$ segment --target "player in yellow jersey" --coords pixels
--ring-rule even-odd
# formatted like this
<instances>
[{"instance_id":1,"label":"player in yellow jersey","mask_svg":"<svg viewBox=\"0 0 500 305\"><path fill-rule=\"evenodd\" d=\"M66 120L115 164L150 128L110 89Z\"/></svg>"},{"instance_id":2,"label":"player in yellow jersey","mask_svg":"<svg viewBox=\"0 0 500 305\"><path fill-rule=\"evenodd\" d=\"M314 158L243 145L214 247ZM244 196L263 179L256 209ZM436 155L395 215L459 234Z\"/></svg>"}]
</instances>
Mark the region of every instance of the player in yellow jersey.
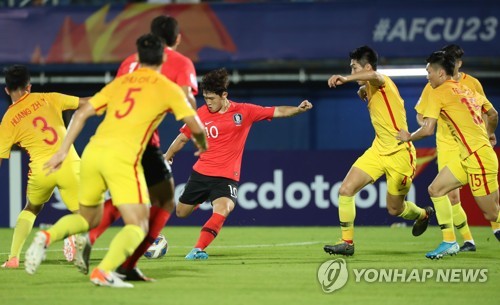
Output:
<instances>
[{"instance_id":1,"label":"player in yellow jersey","mask_svg":"<svg viewBox=\"0 0 500 305\"><path fill-rule=\"evenodd\" d=\"M439 117L444 120L454 138L459 144L461 162L449 162L440 171L429 187L429 194L435 206L437 219L443 234L443 242L434 250L425 254L427 258L433 259L456 254L459 250L453 227L452 208L448 193L468 183L476 202L482 211L486 219L492 222L500 222L500 213L497 176L498 172L498 160L490 142L489 135L495 132L498 122L498 113L484 96L453 79L455 64L455 59L450 55L440 50L431 54L427 61L428 80L432 88L427 99L431 100L423 111L423 125L416 131L410 134L407 130L400 130L397 138L404 142L418 140L433 134ZM483 111L487 115L488 119L485 125L482 116Z\"/></svg>"},{"instance_id":2,"label":"player in yellow jersey","mask_svg":"<svg viewBox=\"0 0 500 305\"><path fill-rule=\"evenodd\" d=\"M27 190L27 200L26 205L19 215L15 226L9 258L1 267L8 268L17 268L19 264L19 256L26 239L30 233L37 216L51 196L56 185L60 192L64 203L71 212L78 212L78 192L80 159L74 148L70 146L67 160L63 163L61 171L47 178L42 170L44 164L60 147L63 139L66 134L66 129L62 117L62 111L69 109L76 109L87 101L74 96L57 93L37 93L31 92L30 75L28 69L21 65L13 65L5 69L6 93L10 96L12 103L4 115L0 129L0 165L3 158L9 158L12 145L16 144L25 150L30 157Z\"/></svg>"},{"instance_id":3,"label":"player in yellow jersey","mask_svg":"<svg viewBox=\"0 0 500 305\"><path fill-rule=\"evenodd\" d=\"M387 207L389 214L411 220L415 220L412 232L414 236L419 236L427 229L429 218L434 212L432 207L420 208L414 203L404 200L410 189L416 166L416 156L415 149L411 143L399 144L395 137L400 129L407 129L406 114L403 101L396 86L390 78L377 72L378 54L368 46L361 46L350 53L351 76L333 75L328 81L329 87L335 87L353 81L358 83L366 94L366 101L376 136L371 146L362 156L357 159L344 179L339 191L339 216L342 235L341 239L337 244L324 246L324 251L331 254L354 255L354 243L355 195L366 185L374 182L384 174L387 179Z\"/></svg>"},{"instance_id":4,"label":"player in yellow jersey","mask_svg":"<svg viewBox=\"0 0 500 305\"><path fill-rule=\"evenodd\" d=\"M454 162L460 162L460 157L459 146L452 135L450 130L440 117L437 122L436 139L438 170L441 170L447 163ZM471 251L476 251L476 247L469 227L467 221L467 216L461 205L460 198L460 191L458 188L449 192L448 196L452 205L453 215L453 222L455 227L463 237L464 243L460 248L460 252ZM463 49L459 46L455 44L451 44L440 49L452 56L455 60L455 66L453 79L485 96L483 88L480 82L475 78L463 72L459 71L462 65L462 57L464 53ZM424 124L422 114L430 101L427 97L432 89L430 83L427 83L415 108L417 112L417 120L420 125ZM496 222L491 223L494 234L500 239L500 228ZM496 144L496 138L494 133L489 136L493 146Z\"/></svg>"},{"instance_id":5,"label":"player in yellow jersey","mask_svg":"<svg viewBox=\"0 0 500 305\"><path fill-rule=\"evenodd\" d=\"M103 194L108 188L113 199L113 204L117 206L125 225L112 241L109 250L101 262L91 273L90 279L95 285L117 287L133 287L133 285L122 281L113 271L131 255L147 234L150 202L141 160L145 148L153 132L162 120L167 112L172 112L178 120L183 120L193 132L198 154L206 150L206 139L204 130L198 117L188 102L181 88L159 73L163 58L164 44L158 36L149 34L141 36L137 41L140 69L115 79L89 100L88 105L81 108L74 115L61 148L46 164L49 173L57 169L66 156L68 148L74 141L90 116L107 113L83 153L81 169L81 186L79 192L80 214L69 215L62 218L50 229L38 232L26 254L25 266L28 273L33 274L41 263L46 247L67 235L85 232L99 224L102 216ZM76 256L76 264L84 274L88 272L88 265L82 263L81 257Z\"/></svg>"}]
</instances>

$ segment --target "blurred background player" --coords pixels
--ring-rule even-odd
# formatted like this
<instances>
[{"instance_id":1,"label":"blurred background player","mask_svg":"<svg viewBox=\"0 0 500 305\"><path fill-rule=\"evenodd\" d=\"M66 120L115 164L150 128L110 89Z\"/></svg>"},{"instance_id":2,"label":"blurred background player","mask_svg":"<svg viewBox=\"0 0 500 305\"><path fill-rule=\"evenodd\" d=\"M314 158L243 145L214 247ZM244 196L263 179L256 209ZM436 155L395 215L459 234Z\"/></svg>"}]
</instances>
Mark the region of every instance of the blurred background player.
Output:
<instances>
[{"instance_id":1,"label":"blurred background player","mask_svg":"<svg viewBox=\"0 0 500 305\"><path fill-rule=\"evenodd\" d=\"M149 197L141 163L142 155L148 140L167 112L172 112L178 120L183 120L192 131L198 149L198 154L206 150L206 137L200 121L179 86L170 81L158 72L164 59L163 49L164 45L158 36L148 34L140 37L137 41L140 65L139 69L131 73L115 79L89 100L88 104L77 111L73 117L66 137L61 148L44 166L51 172L57 169L65 158L68 150L82 129L88 117L106 112L106 115L86 147L82 156L80 200L80 214L69 215L64 217L48 230L38 232L26 254L25 268L29 274L35 273L40 264L45 253L45 248L55 241L60 240L67 235L84 232L98 225L101 221L103 197L104 192L108 189L126 225L115 236L104 258L91 274L90 279L95 285L128 288L134 285L122 281L113 271L130 256L144 239L148 231L149 213ZM88 273L88 261L83 260L80 252L74 261L83 273Z\"/></svg>"},{"instance_id":2,"label":"blurred background player","mask_svg":"<svg viewBox=\"0 0 500 305\"><path fill-rule=\"evenodd\" d=\"M443 235L443 242L434 250L425 254L427 258L433 259L456 254L459 250L454 231L451 203L447 193L468 183L476 202L482 211L486 219L492 222L500 222L500 213L498 189L498 160L491 144L489 135L495 132L498 122L498 114L489 101L482 95L453 79L455 68L455 60L453 56L443 51L438 51L431 54L427 59L427 77L432 88L427 99L431 101L422 112L423 122L421 127L411 134L404 129L399 131L397 138L405 142L418 140L433 134L440 115L459 143L461 162L449 162L442 168L428 188L430 197L434 204L437 219ZM486 113L488 120L486 126L482 118L482 112Z\"/></svg>"},{"instance_id":3,"label":"blurred background player","mask_svg":"<svg viewBox=\"0 0 500 305\"><path fill-rule=\"evenodd\" d=\"M415 221L412 232L414 236L419 236L426 230L430 217L434 212L432 207L421 208L409 201L404 200L410 189L415 172L416 162L416 154L415 149L411 142L403 145L394 139L400 128L407 128L406 114L403 101L396 86L390 78L377 72L378 54L368 46L363 46L353 50L350 54L351 76L334 75L327 81L330 87L335 87L351 81L356 81L364 93L359 95L366 98L371 119L376 135L371 147L360 157L354 163L344 179L339 190L339 216L342 235L341 240L333 245L324 245L324 251L330 254L354 255L354 245L355 195L366 185L374 182L384 174L387 180L387 208L390 215L396 216Z\"/></svg>"},{"instance_id":4,"label":"blurred background player","mask_svg":"<svg viewBox=\"0 0 500 305\"><path fill-rule=\"evenodd\" d=\"M165 162L160 146L160 138L156 129L144 152L142 163L152 206L150 212L149 232L145 239L137 249L117 271L124 276L126 280L137 281L146 281L151 279L143 275L141 271L136 267L138 261L160 233L169 219L175 207L174 196L174 183L170 166ZM151 23L151 33L160 37L166 45L164 52L166 59L159 72L181 87L193 109L196 109L196 101L194 95L198 93L198 87L194 65L191 60L175 50L181 42L180 28L176 19L170 16L161 15L153 19ZM99 226L91 230L88 235L80 238L88 238L90 242L78 241L81 243L93 245L95 241L120 215L116 207L112 205L112 198L105 202L103 218ZM138 53L129 56L122 63L117 73L117 77L133 72L138 68ZM85 251L90 255L90 248Z\"/></svg>"},{"instance_id":5,"label":"blurred background player","mask_svg":"<svg viewBox=\"0 0 500 305\"><path fill-rule=\"evenodd\" d=\"M460 149L451 132L447 125L440 116L437 121L436 140L438 170L441 170L448 162L460 162ZM476 246L471 232L467 222L467 216L461 204L460 195L460 189L458 188L451 191L448 196L452 205L454 227L459 231L465 243L460 247L460 251L476 251ZM441 50L452 56L455 60L455 67L452 79L460 83L484 96L485 94L481 83L475 77L459 71L463 63L462 58L464 52L462 48L455 44L445 45ZM429 82L427 83L415 108L417 112L417 121L422 127L423 121L422 113L430 101L428 97L431 90L433 90ZM491 222L492 229L495 235L500 241L500 229L499 224L495 222ZM496 135L493 133L489 135L491 144L496 145Z\"/></svg>"},{"instance_id":6,"label":"blurred background player","mask_svg":"<svg viewBox=\"0 0 500 305\"><path fill-rule=\"evenodd\" d=\"M187 260L207 259L208 255L204 250L217 236L230 212L234 209L236 203L238 183L240 176L241 161L246 140L252 124L259 121L292 116L308 111L312 108L312 104L306 100L296 107L288 106L264 107L247 103L240 103L228 100L229 75L225 69L219 69L210 72L202 77L202 91L206 104L196 111L204 123L207 134L209 149L196 161L191 175L180 198L176 208L176 215L181 218L188 217L197 205L208 200L212 201L213 213L211 217L203 226L198 240L193 249L185 256ZM179 135L172 143L165 155L165 159L172 163L174 155L182 149L191 137L191 131L184 125Z\"/></svg>"},{"instance_id":7,"label":"blurred background player","mask_svg":"<svg viewBox=\"0 0 500 305\"><path fill-rule=\"evenodd\" d=\"M70 212L78 212L78 194L80 159L72 144L69 148L68 157L57 174L47 177L42 170L43 165L60 147L63 139L66 134L66 129L62 116L62 111L69 109L76 109L86 102L86 99L57 93L31 93L30 75L27 67L20 65L14 65L4 69L6 86L5 91L10 96L12 104L5 113L0 128L0 165L3 158L9 158L12 145L16 144L25 150L30 157L26 205L17 218L16 224L13 235L10 253L8 259L1 267L8 268L17 268L19 264L19 256L26 239L30 233L37 216L51 196L57 186L61 194L62 200ZM69 262L73 259L74 243L65 254Z\"/></svg>"}]
</instances>

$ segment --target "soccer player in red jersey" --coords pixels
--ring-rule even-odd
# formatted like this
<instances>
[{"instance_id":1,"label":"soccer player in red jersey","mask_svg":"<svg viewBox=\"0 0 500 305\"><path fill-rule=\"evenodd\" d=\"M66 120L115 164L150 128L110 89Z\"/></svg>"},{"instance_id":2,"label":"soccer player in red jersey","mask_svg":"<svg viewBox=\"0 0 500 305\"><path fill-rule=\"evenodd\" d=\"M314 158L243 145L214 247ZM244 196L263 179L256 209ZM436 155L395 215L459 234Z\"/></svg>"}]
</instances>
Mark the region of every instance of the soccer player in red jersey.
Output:
<instances>
[{"instance_id":1,"label":"soccer player in red jersey","mask_svg":"<svg viewBox=\"0 0 500 305\"><path fill-rule=\"evenodd\" d=\"M136 266L138 261L163 229L175 207L174 196L174 182L170 167L163 158L163 153L160 148L160 141L158 132L156 129L145 150L142 161L146 180L152 204L150 218L150 229L148 235L132 256L127 259L116 271L124 276L127 281L147 281L152 279L144 276ZM164 52L166 60L161 67L160 73L181 87L193 109L196 109L196 101L194 95L198 93L198 86L194 66L191 60L175 50L181 42L178 23L172 16L161 15L153 19L150 32L160 37L164 41L166 46ZM90 247L101 234L116 220L120 217L118 210L109 199L105 204L103 219L99 226L90 231L88 236L82 236L83 240L78 241L87 248L86 252L90 255ZM135 53L126 58L119 67L117 77L133 72L138 68L138 55ZM89 259L88 254L85 259Z\"/></svg>"},{"instance_id":2,"label":"soccer player in red jersey","mask_svg":"<svg viewBox=\"0 0 500 305\"><path fill-rule=\"evenodd\" d=\"M198 160L193 167L193 171L177 204L176 215L182 218L189 216L197 205L207 200L211 201L213 208L213 213L211 217L203 226L197 243L185 258L189 260L202 259L207 259L208 255L204 250L215 238L221 229L225 220L236 205L238 183L240 176L241 161L246 140L252 124L258 121L293 116L307 111L312 108L312 104L306 100L302 101L298 107L288 106L264 107L247 103L240 103L228 100L228 89L229 79L228 72L224 69L219 69L210 72L202 78L202 91L206 104L196 111L205 126L209 148ZM191 139L191 131L183 125L181 132L171 145L165 155L165 159L172 163L174 155Z\"/></svg>"}]
</instances>

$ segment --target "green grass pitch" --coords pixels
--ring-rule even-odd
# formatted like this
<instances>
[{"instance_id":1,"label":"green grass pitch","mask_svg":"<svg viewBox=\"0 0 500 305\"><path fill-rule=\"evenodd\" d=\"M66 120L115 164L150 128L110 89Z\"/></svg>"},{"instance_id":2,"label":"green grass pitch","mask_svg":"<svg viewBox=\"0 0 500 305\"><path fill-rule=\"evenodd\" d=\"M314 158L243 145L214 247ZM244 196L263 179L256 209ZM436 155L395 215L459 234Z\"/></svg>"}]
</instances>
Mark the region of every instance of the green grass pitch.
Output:
<instances>
[{"instance_id":1,"label":"green grass pitch","mask_svg":"<svg viewBox=\"0 0 500 305\"><path fill-rule=\"evenodd\" d=\"M441 233L435 225L419 238L411 236L411 228L355 227L356 252L354 256L346 258L349 277L347 284L339 290L329 293L323 292L317 278L318 267L325 261L340 257L330 256L323 252L323 245L337 240L340 234L339 227L225 227L215 241L207 250L210 256L207 261L185 261L184 257L198 237L200 227L166 227L163 231L169 242L169 250L165 258L153 260L142 259L138 265L145 274L156 279L156 283L137 283L133 289L115 289L93 286L87 277L79 273L75 267L64 260L61 241L52 245L47 253L47 257L35 275L30 276L21 268L14 270L0 270L0 304L10 305L97 304L162 304L259 304L364 304L436 304L498 304L500 297L500 244L487 227L472 227L478 250L474 253L460 253L456 256L434 261L424 258L426 252L435 248L441 240ZM363 268L430 269L474 268L487 270L487 281L482 283L459 282L447 283L429 279L424 282L356 282L353 270ZM97 241L92 254L91 267L97 265L118 228L111 228ZM0 229L0 260L6 260L12 234L12 229ZM31 236L24 249L31 243Z\"/></svg>"}]
</instances>

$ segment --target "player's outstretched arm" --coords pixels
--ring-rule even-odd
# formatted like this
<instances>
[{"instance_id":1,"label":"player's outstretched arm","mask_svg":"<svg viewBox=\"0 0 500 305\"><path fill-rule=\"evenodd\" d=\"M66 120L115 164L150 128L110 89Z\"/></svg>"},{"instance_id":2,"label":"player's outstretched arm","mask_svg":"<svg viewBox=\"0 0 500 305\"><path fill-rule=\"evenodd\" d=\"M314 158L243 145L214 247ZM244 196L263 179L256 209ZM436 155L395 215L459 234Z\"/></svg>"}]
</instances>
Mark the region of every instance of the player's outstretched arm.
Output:
<instances>
[{"instance_id":1,"label":"player's outstretched arm","mask_svg":"<svg viewBox=\"0 0 500 305\"><path fill-rule=\"evenodd\" d=\"M192 89L190 86L181 86L181 88L185 94L187 99L189 103L193 108L195 110L197 109L196 100L193 94Z\"/></svg>"},{"instance_id":2,"label":"player's outstretched arm","mask_svg":"<svg viewBox=\"0 0 500 305\"><path fill-rule=\"evenodd\" d=\"M396 139L402 142L416 141L434 134L435 128L437 121L437 119L425 117L423 121L423 125L413 133L409 133L408 131L404 130L399 130L398 134L396 137Z\"/></svg>"},{"instance_id":3,"label":"player's outstretched arm","mask_svg":"<svg viewBox=\"0 0 500 305\"><path fill-rule=\"evenodd\" d=\"M416 120L419 125L419 126L423 126L424 122L423 115L419 113L417 113L416 116Z\"/></svg>"},{"instance_id":4,"label":"player's outstretched arm","mask_svg":"<svg viewBox=\"0 0 500 305\"><path fill-rule=\"evenodd\" d=\"M174 140L169 147L167 151L164 155L164 158L171 166L173 162L173 158L176 154L179 151L183 148L190 139L185 135L181 132Z\"/></svg>"},{"instance_id":5,"label":"player's outstretched arm","mask_svg":"<svg viewBox=\"0 0 500 305\"><path fill-rule=\"evenodd\" d=\"M329 87L334 88L345 83L355 81L369 82L373 86L381 86L385 84L385 80L383 75L375 71L364 71L355 74L347 75L349 76L334 75L329 78L328 83Z\"/></svg>"},{"instance_id":6,"label":"player's outstretched arm","mask_svg":"<svg viewBox=\"0 0 500 305\"><path fill-rule=\"evenodd\" d=\"M498 123L498 113L495 108L491 108L486 112L487 118L486 122L487 122L486 126L490 142L492 146L496 145L496 138L495 131L497 127Z\"/></svg>"},{"instance_id":7,"label":"player's outstretched arm","mask_svg":"<svg viewBox=\"0 0 500 305\"><path fill-rule=\"evenodd\" d=\"M368 102L367 92L366 87L366 85L363 85L359 87L357 93L361 100L365 102Z\"/></svg>"},{"instance_id":8,"label":"player's outstretched arm","mask_svg":"<svg viewBox=\"0 0 500 305\"><path fill-rule=\"evenodd\" d=\"M300 105L296 107L292 106L276 106L274 111L273 118L279 118L295 116L296 115L307 111L311 109L312 109L313 105L307 100L303 100Z\"/></svg>"},{"instance_id":9,"label":"player's outstretched arm","mask_svg":"<svg viewBox=\"0 0 500 305\"><path fill-rule=\"evenodd\" d=\"M208 149L208 144L205 132L205 130L197 114L196 116L187 117L183 119L188 128L191 130L193 142L198 149L198 151L193 155L198 156L204 152Z\"/></svg>"},{"instance_id":10,"label":"player's outstretched arm","mask_svg":"<svg viewBox=\"0 0 500 305\"><path fill-rule=\"evenodd\" d=\"M68 127L67 133L60 148L58 152L56 152L48 162L44 164L44 170L48 170L48 174L52 173L60 168L63 162L66 157L69 150L79 134L85 125L87 119L92 116L96 114L95 110L91 104L86 103L75 112L72 118Z\"/></svg>"},{"instance_id":11,"label":"player's outstretched arm","mask_svg":"<svg viewBox=\"0 0 500 305\"><path fill-rule=\"evenodd\" d=\"M84 105L88 103L88 102L91 97L83 97L79 98L79 103L78 108L80 108L84 106Z\"/></svg>"},{"instance_id":12,"label":"player's outstretched arm","mask_svg":"<svg viewBox=\"0 0 500 305\"><path fill-rule=\"evenodd\" d=\"M192 116L184 119L184 121L190 129L193 136L193 141L198 150L194 155L198 155L205 151L208 147L204 128L203 128L199 119L197 116ZM179 151L183 148L190 139L185 134L181 132L171 144L168 149L164 156L165 160L171 164L173 163L173 158L176 154Z\"/></svg>"},{"instance_id":13,"label":"player's outstretched arm","mask_svg":"<svg viewBox=\"0 0 500 305\"><path fill-rule=\"evenodd\" d=\"M336 88L336 86L344 84L348 82L347 77L340 75L333 75L329 78L328 82L328 86L331 88Z\"/></svg>"}]
</instances>

